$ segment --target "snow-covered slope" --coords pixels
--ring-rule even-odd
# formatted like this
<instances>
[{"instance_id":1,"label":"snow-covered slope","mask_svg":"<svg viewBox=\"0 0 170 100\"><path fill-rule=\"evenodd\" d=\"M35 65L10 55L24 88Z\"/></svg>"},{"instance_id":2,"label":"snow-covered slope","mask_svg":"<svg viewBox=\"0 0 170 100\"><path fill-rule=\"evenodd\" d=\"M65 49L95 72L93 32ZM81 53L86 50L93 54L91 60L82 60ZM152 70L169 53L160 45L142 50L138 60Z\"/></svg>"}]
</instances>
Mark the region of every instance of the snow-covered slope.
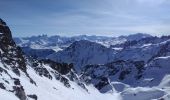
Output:
<instances>
[{"instance_id":1,"label":"snow-covered slope","mask_svg":"<svg viewBox=\"0 0 170 100\"><path fill-rule=\"evenodd\" d=\"M89 86L85 89L83 88L75 82L69 80L69 86L68 84L66 80L67 79L61 78L65 76L59 77L60 75L56 73L58 73L58 72L52 69L47 65L43 65L45 66L41 69L44 74L44 72L43 69L47 71L44 75L47 75L48 72L51 77L49 77L49 78L38 73L41 72L40 69L38 70L33 69L32 67L28 65L27 68L27 72L34 82L35 83L31 83L26 75L21 70L20 73L21 73L20 76L17 75L10 70L8 70L2 67L0 67L4 69L4 72L1 72L2 75L0 76L2 80L0 80L1 84L1 90L0 88L1 94L0 99L5 100L47 100L50 96L50 100L57 100L55 99L64 100L85 100L87 99L92 100L101 99L107 98L107 100L111 100L111 98L113 98L119 100L119 98L120 98L118 93L110 94L102 94L96 89L92 86ZM61 81L61 82L59 81L60 79ZM67 84L62 84L65 83Z\"/></svg>"}]
</instances>

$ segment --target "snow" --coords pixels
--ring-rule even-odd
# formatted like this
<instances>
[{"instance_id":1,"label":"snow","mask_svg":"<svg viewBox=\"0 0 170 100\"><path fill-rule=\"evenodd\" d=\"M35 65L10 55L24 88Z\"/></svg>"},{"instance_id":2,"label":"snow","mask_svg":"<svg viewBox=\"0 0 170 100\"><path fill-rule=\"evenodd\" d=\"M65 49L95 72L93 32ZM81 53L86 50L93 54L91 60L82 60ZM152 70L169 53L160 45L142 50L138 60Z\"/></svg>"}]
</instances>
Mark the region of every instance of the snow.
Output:
<instances>
[{"instance_id":1,"label":"snow","mask_svg":"<svg viewBox=\"0 0 170 100\"><path fill-rule=\"evenodd\" d=\"M19 100L14 94L4 90L0 89L0 99L3 100Z\"/></svg>"},{"instance_id":2,"label":"snow","mask_svg":"<svg viewBox=\"0 0 170 100\"><path fill-rule=\"evenodd\" d=\"M164 77L159 85L159 87L163 87L161 88L165 87L169 87L170 89L170 75L165 75L165 77Z\"/></svg>"},{"instance_id":3,"label":"snow","mask_svg":"<svg viewBox=\"0 0 170 100\"><path fill-rule=\"evenodd\" d=\"M111 82L111 84L117 92L121 92L129 88L130 88L130 86L121 82L118 82L114 81L116 82Z\"/></svg>"},{"instance_id":4,"label":"snow","mask_svg":"<svg viewBox=\"0 0 170 100\"><path fill-rule=\"evenodd\" d=\"M150 42L149 44L145 44L142 46L141 47L141 48L146 47L148 47L152 45Z\"/></svg>"},{"instance_id":5,"label":"snow","mask_svg":"<svg viewBox=\"0 0 170 100\"><path fill-rule=\"evenodd\" d=\"M158 57L155 59L170 59L170 56L164 56L162 57Z\"/></svg>"},{"instance_id":6,"label":"snow","mask_svg":"<svg viewBox=\"0 0 170 100\"><path fill-rule=\"evenodd\" d=\"M148 100L157 99L165 95L165 92L159 89L155 88L138 87L136 88L130 88L128 89L123 92L122 93L123 100Z\"/></svg>"},{"instance_id":7,"label":"snow","mask_svg":"<svg viewBox=\"0 0 170 100\"><path fill-rule=\"evenodd\" d=\"M92 86L88 86L88 92L83 89L73 82L71 82L71 88L66 88L61 82L57 81L54 79L51 80L47 78L38 76L34 71L32 68L28 67L28 74L34 79L32 80L36 80L36 82L37 86L34 85L29 83L27 78L25 77L20 78L21 83L24 87L25 90L27 94L36 94L38 96L38 100L48 100L50 96L50 100L57 100L55 99L62 100L104 100L102 99L111 100L120 100L121 97L120 96L118 93L108 94L101 94L97 89Z\"/></svg>"},{"instance_id":8,"label":"snow","mask_svg":"<svg viewBox=\"0 0 170 100\"><path fill-rule=\"evenodd\" d=\"M138 87L134 88L130 86L120 82L111 82L111 86L113 86L113 90L109 91L106 93L101 93L95 88L91 85L87 86L88 92L86 91L75 83L71 81L70 80L71 88L69 88L65 87L62 83L54 79L54 78L51 80L45 77L41 77L37 74L35 72L31 67L32 66L27 66L28 70L27 68L28 73L32 79L36 82L37 86L33 84L30 83L28 77L26 77L25 73L21 72L21 76L16 76L9 68L8 72L12 77L19 78L24 89L27 95L28 94L35 94L38 96L38 100L48 100L50 96L50 100L57 100L55 99L62 100L149 100L153 99L164 98L165 100L169 100L170 98L170 75L166 75L162 80L158 87ZM18 99L14 94L4 90L0 89L0 99L5 100L18 100ZM9 76L3 73L2 72L3 78L8 79L9 82L12 83L9 78L11 78ZM6 89L10 90L12 89L8 88L13 86L13 84L6 84L5 87L9 87ZM159 57L158 61L165 59L169 59L169 57ZM45 67L48 71L53 70L47 66L45 66ZM108 87L102 88L104 89L111 88L107 86ZM27 98L28 100L32 100L31 98ZM0 66L3 67L2 63ZM150 80L149 78L145 80Z\"/></svg>"},{"instance_id":9,"label":"snow","mask_svg":"<svg viewBox=\"0 0 170 100\"><path fill-rule=\"evenodd\" d=\"M48 100L50 97L50 100L57 100L55 99L62 100L104 100L102 99L111 100L121 100L121 98L120 94L115 92L103 94L101 93L95 88L91 85L87 86L88 92L84 89L79 86L74 82L70 81L71 87L69 88L65 87L62 83L58 81L54 78L52 80L42 76L41 78L30 66L27 66L27 71L29 75L36 83L36 85L35 85L31 83L30 82L27 76L21 71L20 70L21 75L19 76L16 75L10 70L11 69L7 70L9 74L10 75L14 78L18 78L20 81L27 95L31 95L35 94L38 96L38 100ZM11 93L7 91L0 89L0 99L5 100L19 100L11 91ZM10 83L13 83L14 82L9 80L11 80L9 76L6 74L2 73L4 79L8 80L10 84L7 84L4 86L8 89L6 90L12 90L12 86L15 85ZM48 71L53 70L47 66L44 67L50 70ZM28 100L32 100L31 98L27 97ZM0 82L3 82L3 80L0 80ZM0 64L2 65L1 62Z\"/></svg>"},{"instance_id":10,"label":"snow","mask_svg":"<svg viewBox=\"0 0 170 100\"><path fill-rule=\"evenodd\" d=\"M124 48L120 48L116 47L118 48L115 47L111 49L117 50L118 50L118 51L123 49Z\"/></svg>"}]
</instances>

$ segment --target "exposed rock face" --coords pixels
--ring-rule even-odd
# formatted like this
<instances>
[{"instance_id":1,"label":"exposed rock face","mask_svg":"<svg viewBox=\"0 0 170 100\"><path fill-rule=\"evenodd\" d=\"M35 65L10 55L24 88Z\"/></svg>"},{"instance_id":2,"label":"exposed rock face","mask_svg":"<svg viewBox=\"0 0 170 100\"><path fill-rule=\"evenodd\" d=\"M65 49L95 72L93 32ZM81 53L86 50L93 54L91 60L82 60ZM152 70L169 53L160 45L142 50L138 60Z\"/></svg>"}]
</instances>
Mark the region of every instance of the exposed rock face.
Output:
<instances>
[{"instance_id":1,"label":"exposed rock face","mask_svg":"<svg viewBox=\"0 0 170 100\"><path fill-rule=\"evenodd\" d=\"M21 84L19 79L12 78L14 79L14 82L15 86L13 86L13 92L15 92L15 95L21 100L26 100L27 96L26 98L26 94L22 85Z\"/></svg>"},{"instance_id":2,"label":"exposed rock face","mask_svg":"<svg viewBox=\"0 0 170 100\"><path fill-rule=\"evenodd\" d=\"M26 72L26 66L24 58L22 54L22 50L18 47L16 45L12 38L11 32L9 28L6 24L1 18L0 21L0 34L1 32L0 37L0 54L1 60L4 64L5 65L10 65L10 66L14 72L18 75L20 75L20 73L18 69L18 68L23 71Z\"/></svg>"},{"instance_id":3,"label":"exposed rock face","mask_svg":"<svg viewBox=\"0 0 170 100\"><path fill-rule=\"evenodd\" d=\"M13 85L13 90L7 90L7 91L14 92L17 97L21 100L26 100L26 95L23 87L20 83L19 79L15 78L9 74L7 70L12 70L16 75L20 76L20 70L25 73L25 75L31 80L29 81L33 81L29 76L27 73L26 68L27 70L25 60L22 53L22 50L18 47L16 45L12 38L11 32L9 28L6 24L1 18L0 20L0 60L4 67L4 68L1 65L0 68L1 69L0 73L4 73L8 76L9 76L10 80L12 80L14 82ZM6 90L6 88L2 87L4 86L2 85L6 83L1 83L1 88L5 89ZM10 83L6 80L5 80L3 81L9 84ZM7 69L4 69L5 67ZM0 74L1 75L3 74Z\"/></svg>"},{"instance_id":4,"label":"exposed rock face","mask_svg":"<svg viewBox=\"0 0 170 100\"><path fill-rule=\"evenodd\" d=\"M71 69L75 70L73 68L73 64L62 63L58 63L53 61L49 59L44 59L39 61L42 63L47 64L48 64L52 67L51 68L57 71L63 75L65 75L69 73Z\"/></svg>"},{"instance_id":5,"label":"exposed rock face","mask_svg":"<svg viewBox=\"0 0 170 100\"><path fill-rule=\"evenodd\" d=\"M37 95L33 94L34 95L29 95L27 96L35 100L39 100L38 99Z\"/></svg>"},{"instance_id":6,"label":"exposed rock face","mask_svg":"<svg viewBox=\"0 0 170 100\"><path fill-rule=\"evenodd\" d=\"M67 87L68 87L68 88L72 86L70 85L69 81L73 81L75 82L81 87L85 89L86 89L85 85L81 82L76 73L75 69L73 68L73 64L62 63L58 63L53 61L49 59L43 59L39 60L31 58L30 60L29 58L29 63L36 72L38 74L41 76L43 76L52 80L53 79L59 80L61 82ZM47 66L51 69L50 70L46 68ZM53 76L55 77L52 77Z\"/></svg>"}]
</instances>

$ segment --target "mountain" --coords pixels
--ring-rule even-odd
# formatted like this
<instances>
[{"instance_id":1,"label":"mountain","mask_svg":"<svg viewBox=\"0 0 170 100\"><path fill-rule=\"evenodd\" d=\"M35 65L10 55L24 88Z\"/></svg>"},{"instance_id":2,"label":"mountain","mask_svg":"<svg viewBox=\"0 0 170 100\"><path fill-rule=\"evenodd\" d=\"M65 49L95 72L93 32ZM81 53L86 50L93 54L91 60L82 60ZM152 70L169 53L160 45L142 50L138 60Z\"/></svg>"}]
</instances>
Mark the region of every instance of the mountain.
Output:
<instances>
[{"instance_id":1,"label":"mountain","mask_svg":"<svg viewBox=\"0 0 170 100\"><path fill-rule=\"evenodd\" d=\"M47 99L54 100L58 99L61 100L104 100L102 99L109 100L170 100L170 72L169 68L170 62L170 36L154 37L150 37L142 38L138 40L131 40L116 44L109 47L105 46L100 43L94 42L87 40L81 40L72 42L69 46L65 47L62 51L55 52L50 50L52 49L47 47L44 49L40 48L36 48L36 51L28 46L19 47L14 41L10 30L6 23L0 18L0 99L5 100L49 100ZM33 42L34 45L41 45L42 40L41 42ZM43 40L48 36L42 36ZM27 53L23 53L24 47L26 51ZM44 41L44 46L47 45ZM34 55L39 56L34 58ZM122 48L120 49L114 49L116 48ZM46 59L49 57L51 59ZM31 57L29 54L30 51Z\"/></svg>"},{"instance_id":2,"label":"mountain","mask_svg":"<svg viewBox=\"0 0 170 100\"><path fill-rule=\"evenodd\" d=\"M82 41L77 41L72 44L68 47L62 51L60 51L56 53L50 54L52 55L47 56L47 58L55 61L62 62L73 63L76 70L77 71L79 72L83 66L90 64L101 64L106 63L110 61L112 61L113 57L114 57L114 53L116 53L117 52L112 49L108 48L100 44L93 42L92 42L85 40L80 40Z\"/></svg>"}]
</instances>

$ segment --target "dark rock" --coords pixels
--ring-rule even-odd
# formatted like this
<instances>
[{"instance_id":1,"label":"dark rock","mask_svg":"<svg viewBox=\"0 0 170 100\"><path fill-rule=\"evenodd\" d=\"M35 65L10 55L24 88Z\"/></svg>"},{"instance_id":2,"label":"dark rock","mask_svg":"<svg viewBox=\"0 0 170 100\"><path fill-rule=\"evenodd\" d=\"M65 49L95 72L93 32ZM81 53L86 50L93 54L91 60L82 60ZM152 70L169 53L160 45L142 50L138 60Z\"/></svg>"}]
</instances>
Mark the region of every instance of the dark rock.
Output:
<instances>
[{"instance_id":1,"label":"dark rock","mask_svg":"<svg viewBox=\"0 0 170 100\"><path fill-rule=\"evenodd\" d=\"M108 78L104 77L102 77L99 83L95 85L96 88L100 90L101 89L105 86L109 84Z\"/></svg>"},{"instance_id":2,"label":"dark rock","mask_svg":"<svg viewBox=\"0 0 170 100\"><path fill-rule=\"evenodd\" d=\"M129 70L125 70L121 72L119 78L120 80L124 80L126 75L127 75L131 72Z\"/></svg>"},{"instance_id":3,"label":"dark rock","mask_svg":"<svg viewBox=\"0 0 170 100\"><path fill-rule=\"evenodd\" d=\"M2 25L6 25L6 24L0 17L0 24Z\"/></svg>"},{"instance_id":4,"label":"dark rock","mask_svg":"<svg viewBox=\"0 0 170 100\"><path fill-rule=\"evenodd\" d=\"M27 98L24 90L22 86L13 86L14 92L17 97L21 100L27 100Z\"/></svg>"},{"instance_id":5,"label":"dark rock","mask_svg":"<svg viewBox=\"0 0 170 100\"><path fill-rule=\"evenodd\" d=\"M3 83L0 83L0 88L5 90L6 88Z\"/></svg>"},{"instance_id":6,"label":"dark rock","mask_svg":"<svg viewBox=\"0 0 170 100\"><path fill-rule=\"evenodd\" d=\"M16 85L20 85L20 80L15 78L13 78L14 80L14 84Z\"/></svg>"},{"instance_id":7,"label":"dark rock","mask_svg":"<svg viewBox=\"0 0 170 100\"><path fill-rule=\"evenodd\" d=\"M45 64L49 64L50 67L58 72L63 75L64 75L70 72L71 70L72 68L73 70L73 64L62 63L58 63L49 59L42 59L44 60L40 60L40 62Z\"/></svg>"},{"instance_id":8,"label":"dark rock","mask_svg":"<svg viewBox=\"0 0 170 100\"><path fill-rule=\"evenodd\" d=\"M37 95L33 94L34 95L26 95L29 97L35 100L39 100L38 99Z\"/></svg>"}]
</instances>

